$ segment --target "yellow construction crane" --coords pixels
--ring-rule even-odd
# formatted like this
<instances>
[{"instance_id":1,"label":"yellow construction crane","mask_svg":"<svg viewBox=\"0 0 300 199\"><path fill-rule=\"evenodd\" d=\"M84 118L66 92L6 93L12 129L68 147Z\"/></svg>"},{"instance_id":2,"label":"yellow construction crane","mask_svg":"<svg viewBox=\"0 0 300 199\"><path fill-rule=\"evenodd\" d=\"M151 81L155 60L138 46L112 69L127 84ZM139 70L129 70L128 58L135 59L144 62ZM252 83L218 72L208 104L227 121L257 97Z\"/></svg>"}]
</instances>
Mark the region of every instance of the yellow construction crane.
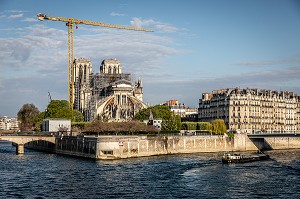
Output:
<instances>
[{"instance_id":1,"label":"yellow construction crane","mask_svg":"<svg viewBox=\"0 0 300 199\"><path fill-rule=\"evenodd\" d=\"M67 27L68 27L68 88L69 104L71 109L73 109L74 101L74 71L73 67L74 55L74 25L82 24L95 26L99 26L109 28L114 28L128 30L140 31L149 32L153 32L153 31L149 29L139 28L131 26L126 26L114 24L108 24L101 22L96 22L88 20L82 20L74 18L54 17L48 16L45 14L41 14L41 13L36 15L40 21L47 20L65 22Z\"/></svg>"}]
</instances>

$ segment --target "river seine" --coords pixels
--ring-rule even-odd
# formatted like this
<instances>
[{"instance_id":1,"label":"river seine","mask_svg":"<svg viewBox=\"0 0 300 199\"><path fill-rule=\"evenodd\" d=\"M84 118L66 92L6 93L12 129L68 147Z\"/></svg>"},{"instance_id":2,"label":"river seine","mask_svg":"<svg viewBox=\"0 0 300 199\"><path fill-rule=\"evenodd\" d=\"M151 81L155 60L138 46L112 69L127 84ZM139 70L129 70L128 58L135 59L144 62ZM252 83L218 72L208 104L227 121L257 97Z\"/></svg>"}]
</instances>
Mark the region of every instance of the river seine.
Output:
<instances>
[{"instance_id":1,"label":"river seine","mask_svg":"<svg viewBox=\"0 0 300 199\"><path fill-rule=\"evenodd\" d=\"M204 153L137 158L111 161L97 161L44 153L26 149L24 155L15 155L15 147L8 142L0 142L0 198L135 198L251 198L300 198L300 150L291 150L269 151L271 160L240 164L222 165L221 160L222 153Z\"/></svg>"}]
</instances>

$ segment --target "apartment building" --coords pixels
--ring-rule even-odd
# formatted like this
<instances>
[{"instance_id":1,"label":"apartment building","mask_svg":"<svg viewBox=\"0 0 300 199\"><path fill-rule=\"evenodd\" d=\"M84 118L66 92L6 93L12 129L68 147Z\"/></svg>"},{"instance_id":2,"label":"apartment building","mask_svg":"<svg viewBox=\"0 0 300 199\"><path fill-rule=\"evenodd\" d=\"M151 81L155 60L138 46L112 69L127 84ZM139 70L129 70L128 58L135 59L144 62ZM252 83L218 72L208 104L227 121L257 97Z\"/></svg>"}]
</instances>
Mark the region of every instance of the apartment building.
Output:
<instances>
[{"instance_id":1,"label":"apartment building","mask_svg":"<svg viewBox=\"0 0 300 199\"><path fill-rule=\"evenodd\" d=\"M203 93L202 97L199 101L198 115L199 121L211 121L215 119L223 119L229 130L245 133L276 133L299 132L300 128L300 121L299 123L300 113L299 96L298 96L292 92L282 91L263 90L253 89L228 88L214 91L210 93Z\"/></svg>"},{"instance_id":2,"label":"apartment building","mask_svg":"<svg viewBox=\"0 0 300 199\"><path fill-rule=\"evenodd\" d=\"M0 118L0 130L6 130L17 131L19 130L19 126L17 118L12 118L5 116L1 117Z\"/></svg>"},{"instance_id":3,"label":"apartment building","mask_svg":"<svg viewBox=\"0 0 300 199\"><path fill-rule=\"evenodd\" d=\"M184 103L180 103L178 102L180 101L172 99L174 100L169 100L164 103L163 105L168 106L174 114L180 116L181 120L184 121L197 121L197 119L198 113L197 108L193 108L187 107Z\"/></svg>"}]
</instances>

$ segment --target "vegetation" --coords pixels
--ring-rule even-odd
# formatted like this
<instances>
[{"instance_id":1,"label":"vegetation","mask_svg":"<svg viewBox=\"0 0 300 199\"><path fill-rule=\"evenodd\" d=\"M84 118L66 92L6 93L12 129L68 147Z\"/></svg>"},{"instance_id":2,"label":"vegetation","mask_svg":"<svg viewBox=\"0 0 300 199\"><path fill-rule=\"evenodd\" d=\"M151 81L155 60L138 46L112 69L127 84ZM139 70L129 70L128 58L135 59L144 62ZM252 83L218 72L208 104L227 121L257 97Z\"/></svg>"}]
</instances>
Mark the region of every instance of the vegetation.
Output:
<instances>
[{"instance_id":1,"label":"vegetation","mask_svg":"<svg viewBox=\"0 0 300 199\"><path fill-rule=\"evenodd\" d=\"M175 115L170 109L169 107L162 105L157 105L155 106L149 107L145 109L143 109L139 112L136 114L135 119L140 120L148 120L150 116L151 112L152 114L154 119L162 119L161 130L166 131L180 130L181 128L181 121L180 117Z\"/></svg>"},{"instance_id":2,"label":"vegetation","mask_svg":"<svg viewBox=\"0 0 300 199\"><path fill-rule=\"evenodd\" d=\"M213 120L210 124L210 122L183 122L182 125L181 129L184 130L191 130L193 131L198 130L203 131L212 132L219 135L222 135L227 132L227 129L224 120L220 119L215 119L217 120Z\"/></svg>"},{"instance_id":3,"label":"vegetation","mask_svg":"<svg viewBox=\"0 0 300 199\"><path fill-rule=\"evenodd\" d=\"M212 130L212 124L209 122L183 122L182 125L181 129L184 130L198 130L211 132Z\"/></svg>"},{"instance_id":4,"label":"vegetation","mask_svg":"<svg viewBox=\"0 0 300 199\"><path fill-rule=\"evenodd\" d=\"M39 112L38 108L31 104L24 104L18 113L18 119L21 124L21 131L30 131L34 130L39 131L44 118L60 118L71 119L72 123L72 127L79 131L88 132L94 134L104 134L111 133L115 134L122 133L136 134L141 133L156 133L159 131L153 126L148 126L144 123L131 121L132 122L113 122L109 123L104 120L96 120L92 122L83 122L84 118L81 112L69 109L69 103L65 100L52 100L48 105L46 111L42 112ZM162 119L161 128L161 132L167 133L170 132L177 132L180 130L190 130L194 131L198 130L203 131L212 132L219 135L223 135L227 130L224 120L220 119L217 119L211 122L185 122L181 123L181 119L172 112L169 107L161 105L156 105L142 110L136 114L135 119L140 120L148 120L151 114L154 119ZM233 135L229 134L227 135L231 136Z\"/></svg>"},{"instance_id":5,"label":"vegetation","mask_svg":"<svg viewBox=\"0 0 300 199\"><path fill-rule=\"evenodd\" d=\"M197 125L197 130L208 131L208 132L212 132L212 124L209 122L198 122Z\"/></svg>"},{"instance_id":6,"label":"vegetation","mask_svg":"<svg viewBox=\"0 0 300 199\"><path fill-rule=\"evenodd\" d=\"M225 132L226 134L227 130L224 120L220 119L215 119L217 120L213 120L212 123L212 131L217 134L220 135L224 135Z\"/></svg>"},{"instance_id":7,"label":"vegetation","mask_svg":"<svg viewBox=\"0 0 300 199\"><path fill-rule=\"evenodd\" d=\"M69 102L65 100L52 100L48 105L46 110L44 114L44 118L60 118L71 119L72 122L82 122L84 119L82 113L77 110L71 110L69 107Z\"/></svg>"},{"instance_id":8,"label":"vegetation","mask_svg":"<svg viewBox=\"0 0 300 199\"><path fill-rule=\"evenodd\" d=\"M41 126L43 119L50 118L60 118L71 119L72 122L76 122L79 123L84 121L84 117L83 117L82 113L77 110L71 110L69 107L69 103L65 100L52 100L48 105L46 111L42 112L39 111L37 107L34 106L36 105L30 104L24 104L18 113L18 120L20 121L21 125L21 131L30 131L34 130L37 131L41 131Z\"/></svg>"},{"instance_id":9,"label":"vegetation","mask_svg":"<svg viewBox=\"0 0 300 199\"><path fill-rule=\"evenodd\" d=\"M197 123L195 122L183 122L181 128L183 130L197 130Z\"/></svg>"},{"instance_id":10,"label":"vegetation","mask_svg":"<svg viewBox=\"0 0 300 199\"><path fill-rule=\"evenodd\" d=\"M19 122L20 120L20 127L21 131L31 131L34 129L35 123L35 118L38 114L39 116L39 111L37 107L35 105L31 104L24 104L17 114L18 120Z\"/></svg>"},{"instance_id":11,"label":"vegetation","mask_svg":"<svg viewBox=\"0 0 300 199\"><path fill-rule=\"evenodd\" d=\"M149 133L157 133L158 131L155 127L151 126L147 126L145 123L132 121L130 122L109 122L111 123L101 121L99 120L95 120L89 124L87 124L83 131L85 133L100 135L103 134L112 134L117 135L122 133L123 134L130 134Z\"/></svg>"},{"instance_id":12,"label":"vegetation","mask_svg":"<svg viewBox=\"0 0 300 199\"><path fill-rule=\"evenodd\" d=\"M234 133L232 132L228 132L227 134L230 139L234 138Z\"/></svg>"}]
</instances>

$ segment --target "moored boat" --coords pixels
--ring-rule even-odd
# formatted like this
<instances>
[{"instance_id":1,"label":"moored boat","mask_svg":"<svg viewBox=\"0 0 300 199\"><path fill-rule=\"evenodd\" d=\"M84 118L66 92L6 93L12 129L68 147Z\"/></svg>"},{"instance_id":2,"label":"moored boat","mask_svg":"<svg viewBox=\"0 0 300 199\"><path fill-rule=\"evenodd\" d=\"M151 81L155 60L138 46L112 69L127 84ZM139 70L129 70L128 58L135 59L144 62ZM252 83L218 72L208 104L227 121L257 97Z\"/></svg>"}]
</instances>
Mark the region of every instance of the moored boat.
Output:
<instances>
[{"instance_id":1,"label":"moored boat","mask_svg":"<svg viewBox=\"0 0 300 199\"><path fill-rule=\"evenodd\" d=\"M238 153L234 153L232 154L228 153L224 153L223 157L222 158L222 163L226 164L229 163L240 163L251 162L256 161L269 159L269 155L265 154L260 151L259 150L256 154L246 155L242 155Z\"/></svg>"}]
</instances>

